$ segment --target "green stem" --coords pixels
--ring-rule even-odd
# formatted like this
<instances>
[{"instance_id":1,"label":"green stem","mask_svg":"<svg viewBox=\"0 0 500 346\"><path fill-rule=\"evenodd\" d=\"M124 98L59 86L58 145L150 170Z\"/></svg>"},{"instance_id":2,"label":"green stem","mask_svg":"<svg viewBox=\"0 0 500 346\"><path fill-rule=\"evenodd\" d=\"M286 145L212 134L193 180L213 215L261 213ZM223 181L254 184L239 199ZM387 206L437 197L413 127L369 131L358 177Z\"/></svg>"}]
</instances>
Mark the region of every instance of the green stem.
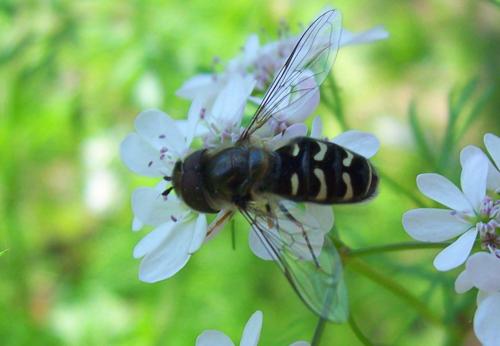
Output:
<instances>
[{"instance_id":1,"label":"green stem","mask_svg":"<svg viewBox=\"0 0 500 346\"><path fill-rule=\"evenodd\" d=\"M231 220L231 233L232 249L235 250L236 250L236 239L235 222L233 217Z\"/></svg>"},{"instance_id":2,"label":"green stem","mask_svg":"<svg viewBox=\"0 0 500 346\"><path fill-rule=\"evenodd\" d=\"M386 183L395 190L402 193L405 196L412 201L419 207L424 207L426 206L416 194L409 190L404 187L394 179L389 176L379 169L378 168L378 173L382 181Z\"/></svg>"},{"instance_id":3,"label":"green stem","mask_svg":"<svg viewBox=\"0 0 500 346\"><path fill-rule=\"evenodd\" d=\"M353 317L351 313L348 320L348 322L350 327L353 332L361 343L366 346L371 346L373 345L371 341L365 336L358 326Z\"/></svg>"},{"instance_id":4,"label":"green stem","mask_svg":"<svg viewBox=\"0 0 500 346\"><path fill-rule=\"evenodd\" d=\"M344 115L342 100L340 96L339 89L337 85L333 75L330 73L328 76L328 80L330 88L332 92L331 95L334 99L332 101L329 96L325 97L328 94L324 93L321 98L333 112L336 117L338 121L342 131L347 131L348 127Z\"/></svg>"},{"instance_id":5,"label":"green stem","mask_svg":"<svg viewBox=\"0 0 500 346\"><path fill-rule=\"evenodd\" d=\"M384 252L401 251L407 250L426 249L441 249L451 244L442 242L438 243L424 243L415 241L415 242L409 241L411 242L406 242L390 244L380 245L357 249L352 249L347 251L346 256L349 257L355 257L368 255L380 253Z\"/></svg>"},{"instance_id":6,"label":"green stem","mask_svg":"<svg viewBox=\"0 0 500 346\"><path fill-rule=\"evenodd\" d=\"M317 346L320 344L321 338L325 328L326 322L326 321L324 318L320 317L316 326L313 337L311 342L311 346Z\"/></svg>"},{"instance_id":7,"label":"green stem","mask_svg":"<svg viewBox=\"0 0 500 346\"><path fill-rule=\"evenodd\" d=\"M364 262L358 259L354 259L346 261L346 264L351 266L351 268L391 292L417 311L421 316L431 323L437 325L442 325L441 318L422 304L421 300L410 292L404 287L389 277L375 270Z\"/></svg>"}]
</instances>

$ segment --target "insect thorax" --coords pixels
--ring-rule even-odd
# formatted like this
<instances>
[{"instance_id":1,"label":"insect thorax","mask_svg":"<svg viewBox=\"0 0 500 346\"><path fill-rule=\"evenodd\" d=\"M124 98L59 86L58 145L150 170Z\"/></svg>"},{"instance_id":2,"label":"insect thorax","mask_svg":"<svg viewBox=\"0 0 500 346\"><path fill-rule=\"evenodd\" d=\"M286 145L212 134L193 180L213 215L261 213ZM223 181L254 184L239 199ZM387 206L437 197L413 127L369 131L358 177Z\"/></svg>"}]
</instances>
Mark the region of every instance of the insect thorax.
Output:
<instances>
[{"instance_id":1,"label":"insect thorax","mask_svg":"<svg viewBox=\"0 0 500 346\"><path fill-rule=\"evenodd\" d=\"M273 158L276 154L256 147L234 146L220 150L199 150L189 155L183 162L178 161L175 166L173 174L173 183L176 193L192 208L203 213L214 213L224 208L237 207L243 207L259 191L261 186L273 170Z\"/></svg>"}]
</instances>

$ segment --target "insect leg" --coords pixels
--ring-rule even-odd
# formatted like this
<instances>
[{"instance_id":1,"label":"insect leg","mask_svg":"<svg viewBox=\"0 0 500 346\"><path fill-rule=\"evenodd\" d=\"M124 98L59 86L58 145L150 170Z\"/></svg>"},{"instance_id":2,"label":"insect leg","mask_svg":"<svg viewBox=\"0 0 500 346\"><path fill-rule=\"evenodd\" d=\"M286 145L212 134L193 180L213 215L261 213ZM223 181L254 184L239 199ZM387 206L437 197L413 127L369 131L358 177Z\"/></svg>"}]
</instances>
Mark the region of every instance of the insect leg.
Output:
<instances>
[{"instance_id":1,"label":"insect leg","mask_svg":"<svg viewBox=\"0 0 500 346\"><path fill-rule=\"evenodd\" d=\"M278 205L280 209L288 219L292 222L298 227L299 227L306 242L308 248L311 254L313 260L315 264L320 269L320 265L311 245L309 238L301 222L296 219L288 210L282 203L278 203Z\"/></svg>"}]
</instances>

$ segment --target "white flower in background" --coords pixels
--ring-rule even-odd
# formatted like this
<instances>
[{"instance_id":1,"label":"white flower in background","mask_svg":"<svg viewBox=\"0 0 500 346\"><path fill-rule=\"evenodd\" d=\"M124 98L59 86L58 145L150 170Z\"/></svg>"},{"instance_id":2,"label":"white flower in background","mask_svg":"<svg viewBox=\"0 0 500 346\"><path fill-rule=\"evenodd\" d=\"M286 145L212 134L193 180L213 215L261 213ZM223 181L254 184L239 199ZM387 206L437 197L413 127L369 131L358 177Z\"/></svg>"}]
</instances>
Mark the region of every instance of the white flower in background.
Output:
<instances>
[{"instance_id":1,"label":"white flower in background","mask_svg":"<svg viewBox=\"0 0 500 346\"><path fill-rule=\"evenodd\" d=\"M489 133L484 136L484 143L490 156L491 156L493 162L489 161L488 164L487 189L493 193L500 194L500 137L490 133ZM470 156L482 151L481 149L475 146L470 145L465 148L461 156L461 160L466 159Z\"/></svg>"},{"instance_id":2,"label":"white flower in background","mask_svg":"<svg viewBox=\"0 0 500 346\"><path fill-rule=\"evenodd\" d=\"M258 35L253 34L247 40L240 54L228 62L223 72L211 74L200 74L193 77L186 81L176 93L177 96L191 100L201 96L208 104L229 81L231 75L238 74L242 76L251 75L256 82L257 90L263 91L272 80L291 52L298 38L290 35L286 34L278 40L260 46ZM340 47L350 45L369 43L388 38L388 32L381 26L378 26L363 32L353 33L344 29L341 36Z\"/></svg>"},{"instance_id":3,"label":"white flower in background","mask_svg":"<svg viewBox=\"0 0 500 346\"><path fill-rule=\"evenodd\" d=\"M262 327L263 315L261 311L256 311L245 325L239 346L257 346L259 341ZM233 346L235 345L228 336L221 332L216 330L205 330L196 340L196 346ZM310 343L303 341L299 341L291 344L290 346L308 346Z\"/></svg>"},{"instance_id":4,"label":"white flower in background","mask_svg":"<svg viewBox=\"0 0 500 346\"><path fill-rule=\"evenodd\" d=\"M497 195L491 196L486 195L487 189L495 191L500 187L496 179L498 171L489 161L486 155L478 148L470 146L463 149L461 153L461 163L462 167L461 182L462 192L446 178L438 174L420 174L417 178L417 184L421 192L428 197L451 209L424 208L412 210L405 213L403 217L403 225L406 231L415 239L428 242L440 242L449 240L459 236L453 243L440 252L434 260L434 264L437 269L443 271L453 269L465 262L470 253L478 234L484 249L495 249L499 244L499 238L497 232L500 225L500 202ZM493 156L498 155L498 148L488 148ZM490 139L499 139L492 135L486 135Z\"/></svg>"},{"instance_id":5,"label":"white flower in background","mask_svg":"<svg viewBox=\"0 0 500 346\"><path fill-rule=\"evenodd\" d=\"M158 78L157 75L151 72L148 72L141 76L136 85L134 92L134 97L141 109L160 107L163 102L163 98L164 92L161 82Z\"/></svg>"},{"instance_id":6,"label":"white flower in background","mask_svg":"<svg viewBox=\"0 0 500 346\"><path fill-rule=\"evenodd\" d=\"M106 136L97 136L86 140L83 144L82 152L85 175L84 192L84 201L90 211L96 214L102 214L108 212L116 203L122 199L122 191L118 185L118 179L115 173L111 168L111 164L113 159L116 145L113 138Z\"/></svg>"},{"instance_id":7,"label":"white flower in background","mask_svg":"<svg viewBox=\"0 0 500 346\"><path fill-rule=\"evenodd\" d=\"M483 252L478 252L468 258L465 266L465 270L457 277L455 284L455 288L458 293L463 293L474 287L479 289L478 297L477 301L478 305L474 318L474 330L476 335L483 345L498 345L500 342L500 259L500 254Z\"/></svg>"}]
</instances>

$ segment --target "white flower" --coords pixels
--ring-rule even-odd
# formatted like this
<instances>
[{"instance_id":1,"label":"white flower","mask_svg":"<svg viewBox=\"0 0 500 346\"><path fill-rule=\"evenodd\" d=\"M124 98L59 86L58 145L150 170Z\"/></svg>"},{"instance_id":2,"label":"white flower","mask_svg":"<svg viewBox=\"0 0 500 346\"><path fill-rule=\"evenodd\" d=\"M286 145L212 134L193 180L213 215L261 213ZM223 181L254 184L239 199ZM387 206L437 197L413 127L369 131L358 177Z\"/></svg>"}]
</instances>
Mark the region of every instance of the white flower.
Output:
<instances>
[{"instance_id":1,"label":"white flower","mask_svg":"<svg viewBox=\"0 0 500 346\"><path fill-rule=\"evenodd\" d=\"M500 259L494 252L490 253L486 252L479 252L470 256L466 262L465 269L457 278L455 284L455 288L458 293L463 293L474 287L475 287L484 292L491 293L500 292Z\"/></svg>"},{"instance_id":2,"label":"white flower","mask_svg":"<svg viewBox=\"0 0 500 346\"><path fill-rule=\"evenodd\" d=\"M199 249L205 239L207 228L206 215L195 213L171 193L166 199L162 194L166 187L166 183L162 182L154 188L142 187L135 190L132 196L132 207L135 218L135 224L148 225L156 227L135 246L133 254L135 258L143 258L140 266L139 277L143 282L154 282L166 279L178 272L187 262L192 254Z\"/></svg>"},{"instance_id":3,"label":"white flower","mask_svg":"<svg viewBox=\"0 0 500 346\"><path fill-rule=\"evenodd\" d=\"M275 75L282 66L292 50L298 37L286 35L277 40L261 46L257 35L253 34L247 40L240 54L228 62L225 68L221 73L213 74L199 74L186 81L176 93L176 95L187 99L193 100L198 97L201 97L209 103L229 81L231 75L238 74L242 76L246 76L251 75L256 82L258 90L263 91L273 79ZM388 38L388 34L382 26L378 26L368 30L358 33L352 33L344 29L341 36L340 47L350 45L368 43Z\"/></svg>"},{"instance_id":4,"label":"white flower","mask_svg":"<svg viewBox=\"0 0 500 346\"><path fill-rule=\"evenodd\" d=\"M203 137L206 146L213 146L227 142L231 143L236 141L241 132L241 122L248 99L256 83L251 76L243 77L239 75L232 75L228 82L216 97L212 106L205 109L203 113L202 119L206 125L208 130Z\"/></svg>"},{"instance_id":5,"label":"white flower","mask_svg":"<svg viewBox=\"0 0 500 346\"><path fill-rule=\"evenodd\" d=\"M488 161L487 189L492 192L498 194L500 193L500 137L490 133L489 133L484 136L484 142L489 154L491 157L493 162ZM474 154L482 151L477 147L470 145L465 148L460 160L465 159Z\"/></svg>"},{"instance_id":6,"label":"white flower","mask_svg":"<svg viewBox=\"0 0 500 346\"><path fill-rule=\"evenodd\" d=\"M455 288L458 293L462 293L474 287L478 288L479 292L477 301L478 305L474 318L474 330L476 335L483 345L498 345L500 342L500 259L495 253L480 252L470 256L466 263L465 269L457 278L455 284Z\"/></svg>"},{"instance_id":7,"label":"white flower","mask_svg":"<svg viewBox=\"0 0 500 346\"><path fill-rule=\"evenodd\" d=\"M250 318L244 327L243 334L240 341L240 346L257 346L259 341L262 327L263 315L261 311L256 311ZM221 332L216 330L205 330L196 340L196 346L234 346L234 344L228 336ZM308 346L310 343L303 341L299 341L291 344L290 346Z\"/></svg>"},{"instance_id":8,"label":"white flower","mask_svg":"<svg viewBox=\"0 0 500 346\"><path fill-rule=\"evenodd\" d=\"M192 132L186 136L175 120L171 119L168 115L158 110L148 110L139 114L136 119L135 124L136 132L129 134L121 144L121 157L126 166L134 172L140 175L154 177L170 176L175 162L187 154L194 134L196 123L191 124ZM191 118L196 119L192 115Z\"/></svg>"},{"instance_id":9,"label":"white flower","mask_svg":"<svg viewBox=\"0 0 500 346\"><path fill-rule=\"evenodd\" d=\"M178 272L187 262L192 254L199 249L205 239L207 228L206 216L193 211L173 194L164 194L168 184L164 182L153 188L144 187L136 189L132 196L132 208L134 212L133 230L139 230L145 225L156 227L140 241L134 250L134 257L142 259L139 276L142 281L154 282L168 278ZM171 177L172 170L176 161L183 158L188 152L196 128L198 116L192 106L187 123L182 123L172 120L168 115L156 110L145 111L138 115L135 123L136 133L129 134L121 144L121 158L130 170L142 175L157 177Z\"/></svg>"},{"instance_id":10,"label":"white flower","mask_svg":"<svg viewBox=\"0 0 500 346\"><path fill-rule=\"evenodd\" d=\"M500 220L500 203L496 196L490 198L486 193L489 161L487 157L480 149L470 146L463 149L461 153L462 172L461 177L462 192L446 178L438 174L420 174L417 178L417 184L421 192L428 197L446 206L451 209L422 208L408 211L403 215L403 225L406 231L415 239L428 242L442 242L459 236L457 240L440 252L434 260L434 264L437 269L443 271L452 269L465 262L479 233L484 248L494 247L498 246L498 238L496 234Z\"/></svg>"}]
</instances>

